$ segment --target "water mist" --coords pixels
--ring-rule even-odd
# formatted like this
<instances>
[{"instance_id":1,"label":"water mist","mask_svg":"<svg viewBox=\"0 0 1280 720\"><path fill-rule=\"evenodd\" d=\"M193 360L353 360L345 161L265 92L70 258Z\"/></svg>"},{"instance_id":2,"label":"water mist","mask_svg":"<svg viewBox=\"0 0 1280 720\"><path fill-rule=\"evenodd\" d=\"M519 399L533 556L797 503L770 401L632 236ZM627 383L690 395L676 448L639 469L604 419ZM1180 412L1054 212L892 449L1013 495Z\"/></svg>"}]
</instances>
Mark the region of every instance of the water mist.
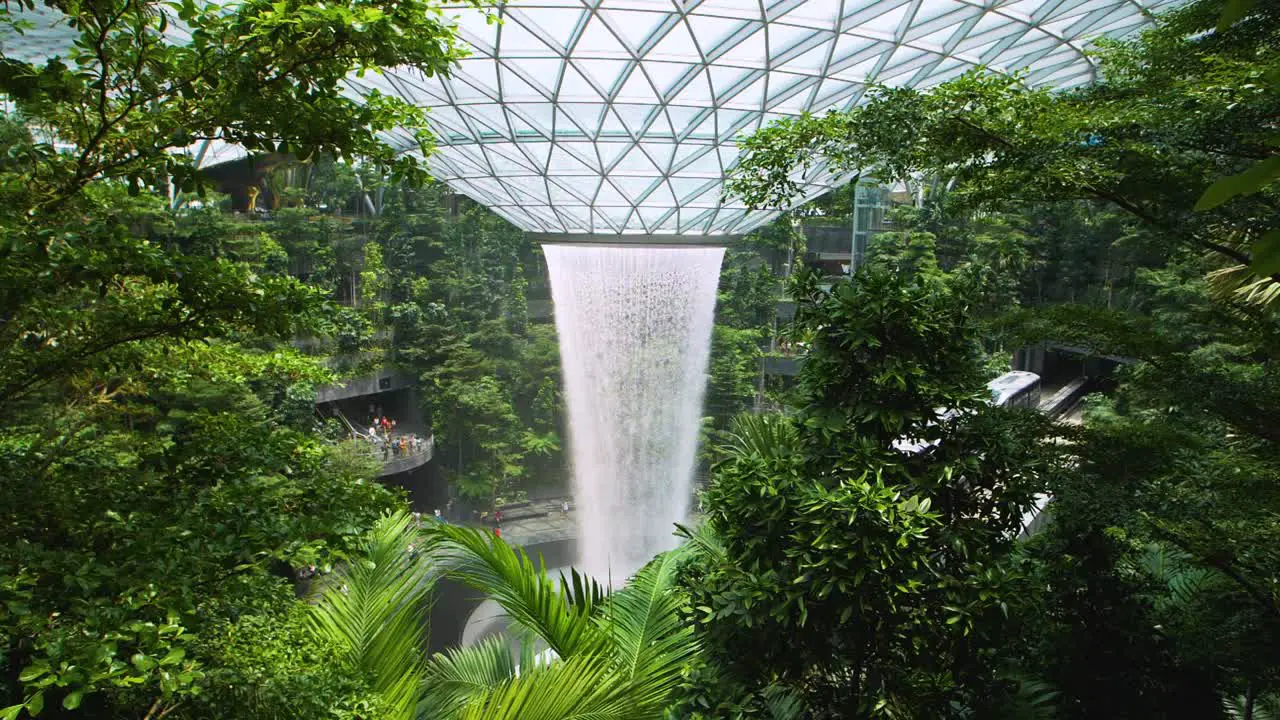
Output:
<instances>
[{"instance_id":1,"label":"water mist","mask_svg":"<svg viewBox=\"0 0 1280 720\"><path fill-rule=\"evenodd\" d=\"M722 248L577 245L543 245L549 269L567 400L579 547L579 568L602 582L621 583L656 554L674 547L673 524L687 519L692 490Z\"/></svg>"}]
</instances>

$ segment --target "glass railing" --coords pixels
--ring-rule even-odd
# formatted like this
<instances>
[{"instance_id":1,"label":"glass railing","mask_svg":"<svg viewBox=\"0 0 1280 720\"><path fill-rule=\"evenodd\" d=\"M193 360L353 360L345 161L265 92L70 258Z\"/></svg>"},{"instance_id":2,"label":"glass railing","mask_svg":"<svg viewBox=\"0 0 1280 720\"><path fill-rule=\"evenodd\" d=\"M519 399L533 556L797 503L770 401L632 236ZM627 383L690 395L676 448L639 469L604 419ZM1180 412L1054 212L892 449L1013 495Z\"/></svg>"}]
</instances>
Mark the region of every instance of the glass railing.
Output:
<instances>
[{"instance_id":1,"label":"glass railing","mask_svg":"<svg viewBox=\"0 0 1280 720\"><path fill-rule=\"evenodd\" d=\"M420 466L430 461L434 454L434 435L430 433L389 433L353 433L353 439L366 445L369 453L383 464L380 476L390 475Z\"/></svg>"}]
</instances>

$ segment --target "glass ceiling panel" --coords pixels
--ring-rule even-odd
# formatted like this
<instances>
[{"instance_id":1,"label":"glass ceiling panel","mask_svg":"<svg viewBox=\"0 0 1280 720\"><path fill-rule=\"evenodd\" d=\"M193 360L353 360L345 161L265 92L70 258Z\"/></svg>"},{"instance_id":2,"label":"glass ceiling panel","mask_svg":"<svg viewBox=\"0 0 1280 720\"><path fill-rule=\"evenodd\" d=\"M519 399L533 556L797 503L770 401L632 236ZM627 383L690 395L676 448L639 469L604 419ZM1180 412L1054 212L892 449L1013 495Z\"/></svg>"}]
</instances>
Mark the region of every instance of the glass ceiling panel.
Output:
<instances>
[{"instance_id":1,"label":"glass ceiling panel","mask_svg":"<svg viewBox=\"0 0 1280 720\"><path fill-rule=\"evenodd\" d=\"M583 14L581 9L569 9L544 7L533 17L525 16L561 48L567 48L573 32L576 28Z\"/></svg>"},{"instance_id":2,"label":"glass ceiling panel","mask_svg":"<svg viewBox=\"0 0 1280 720\"><path fill-rule=\"evenodd\" d=\"M625 57L630 54L614 33L609 29L601 18L593 15L585 30L574 48L574 53L585 57L605 55Z\"/></svg>"},{"instance_id":3,"label":"glass ceiling panel","mask_svg":"<svg viewBox=\"0 0 1280 720\"><path fill-rule=\"evenodd\" d=\"M657 12L645 12L629 10L613 10L603 9L598 13L616 32L620 33L625 41L630 45L632 49L639 50L655 31L658 25L666 21L670 17L667 13Z\"/></svg>"},{"instance_id":4,"label":"glass ceiling panel","mask_svg":"<svg viewBox=\"0 0 1280 720\"><path fill-rule=\"evenodd\" d=\"M445 6L473 51L453 78L425 78L410 69L388 69L388 77L350 83L353 93L378 86L430 107L439 147L429 162L437 176L525 229L549 232L639 233L656 231L704 234L746 232L771 216L721 202L723 174L737 158L736 133L773 119L862 101L862 88L876 72L892 83L927 87L984 62L1011 72L1030 66L1029 83L1059 87L1088 82L1094 73L1086 52L1097 35L1124 36L1148 24L1151 11L1183 0L1018 0L989 3L971 0L625 0L524 0L488 6L504 23L494 26L470 5ZM68 29L57 14L42 8L15 14L34 26L23 36L1 35L7 55L40 59L65 48ZM809 195L843 180L821 170L806 180ZM616 161L617 186L601 180L601 170ZM221 149L204 160L226 159Z\"/></svg>"},{"instance_id":5,"label":"glass ceiling panel","mask_svg":"<svg viewBox=\"0 0 1280 720\"><path fill-rule=\"evenodd\" d=\"M671 59L679 61L693 61L700 60L696 44L685 22L677 16L666 33L646 56L663 59Z\"/></svg>"}]
</instances>

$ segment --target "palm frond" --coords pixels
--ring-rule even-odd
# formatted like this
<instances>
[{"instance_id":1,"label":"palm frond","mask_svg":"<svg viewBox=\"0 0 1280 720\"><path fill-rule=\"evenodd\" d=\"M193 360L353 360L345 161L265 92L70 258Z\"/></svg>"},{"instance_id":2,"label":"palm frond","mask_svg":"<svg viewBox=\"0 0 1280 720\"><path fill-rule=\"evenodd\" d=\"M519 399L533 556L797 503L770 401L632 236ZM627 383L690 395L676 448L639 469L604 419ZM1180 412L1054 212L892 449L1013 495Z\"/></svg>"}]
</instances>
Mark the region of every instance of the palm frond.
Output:
<instances>
[{"instance_id":1,"label":"palm frond","mask_svg":"<svg viewBox=\"0 0 1280 720\"><path fill-rule=\"evenodd\" d=\"M1189 567L1183 569L1170 578L1168 585L1170 596L1174 604L1178 606L1184 606L1192 601L1195 596L1211 588L1221 576L1218 571L1208 568L1199 568Z\"/></svg>"},{"instance_id":2,"label":"palm frond","mask_svg":"<svg viewBox=\"0 0 1280 720\"><path fill-rule=\"evenodd\" d=\"M1161 584L1167 584L1170 578L1181 565L1186 556L1159 544L1152 543L1143 547L1142 552L1137 556L1136 563L1137 567L1152 580Z\"/></svg>"},{"instance_id":3,"label":"palm frond","mask_svg":"<svg viewBox=\"0 0 1280 720\"><path fill-rule=\"evenodd\" d=\"M312 609L310 620L314 631L342 649L354 668L369 677L397 720L413 718L422 691L421 680L425 660L423 619L426 615L431 581L424 558L415 558L406 549L417 540L409 514L401 512L380 519L351 563L336 573Z\"/></svg>"},{"instance_id":4,"label":"palm frond","mask_svg":"<svg viewBox=\"0 0 1280 720\"><path fill-rule=\"evenodd\" d=\"M1221 573L1215 569L1195 566L1190 556L1180 550L1172 549L1156 543L1145 545L1133 565L1144 575L1162 588L1162 592L1152 599L1157 609L1165 609L1183 607L1194 601L1195 597L1212 588L1222 580Z\"/></svg>"},{"instance_id":5,"label":"palm frond","mask_svg":"<svg viewBox=\"0 0 1280 720\"><path fill-rule=\"evenodd\" d=\"M684 553L693 554L714 561L724 560L726 551L723 542L710 523L702 523L692 528L676 523L676 535L689 541L683 546Z\"/></svg>"},{"instance_id":6,"label":"palm frond","mask_svg":"<svg viewBox=\"0 0 1280 720\"><path fill-rule=\"evenodd\" d=\"M679 611L687 600L675 586L676 572L683 551L679 549L662 554L639 571L629 585L615 592L607 599L605 611L595 621L609 638L618 662L618 670L625 680L653 685L656 693L669 693L679 679L681 670L697 652L698 646L691 627L682 621Z\"/></svg>"},{"instance_id":7,"label":"palm frond","mask_svg":"<svg viewBox=\"0 0 1280 720\"><path fill-rule=\"evenodd\" d=\"M458 716L458 720L660 720L664 706L660 700L635 691L635 687L621 678L605 656L586 654L568 660L534 668L470 701Z\"/></svg>"},{"instance_id":8,"label":"palm frond","mask_svg":"<svg viewBox=\"0 0 1280 720\"><path fill-rule=\"evenodd\" d=\"M1049 683L1033 679L1024 679L1018 682L1013 699L1014 704L1013 717L1029 720L1046 720L1057 716L1058 709L1058 700L1060 692Z\"/></svg>"},{"instance_id":9,"label":"palm frond","mask_svg":"<svg viewBox=\"0 0 1280 720\"><path fill-rule=\"evenodd\" d=\"M535 564L523 550L513 549L501 539L479 530L440 524L428 530L429 552L447 574L488 595L502 607L515 624L534 633L562 658L569 659L580 653L592 652L600 648L605 639L588 619L597 612L603 592L594 581L574 573L572 582L551 580L541 563Z\"/></svg>"},{"instance_id":10,"label":"palm frond","mask_svg":"<svg viewBox=\"0 0 1280 720\"><path fill-rule=\"evenodd\" d=\"M791 689L776 685L772 685L764 690L764 701L770 715L771 720L800 720L803 716L805 711L803 702L799 694Z\"/></svg>"},{"instance_id":11,"label":"palm frond","mask_svg":"<svg viewBox=\"0 0 1280 720\"><path fill-rule=\"evenodd\" d=\"M447 653L436 653L426 665L425 675L427 689L422 702L421 717L444 718L453 717L470 700L492 690L517 675L517 666L507 642L501 637L488 637L474 647L450 649Z\"/></svg>"},{"instance_id":12,"label":"palm frond","mask_svg":"<svg viewBox=\"0 0 1280 720\"><path fill-rule=\"evenodd\" d=\"M1250 713L1246 711L1248 700L1244 695L1223 697L1223 705L1226 717L1232 720L1280 720L1280 697L1269 695L1254 698L1254 702Z\"/></svg>"},{"instance_id":13,"label":"palm frond","mask_svg":"<svg viewBox=\"0 0 1280 720\"><path fill-rule=\"evenodd\" d=\"M1252 272L1248 265L1237 265L1210 272L1205 278L1211 295L1218 299L1239 302L1247 306L1266 307L1280 298L1280 283L1269 277L1260 277Z\"/></svg>"},{"instance_id":14,"label":"palm frond","mask_svg":"<svg viewBox=\"0 0 1280 720\"><path fill-rule=\"evenodd\" d=\"M734 418L727 433L726 449L732 454L740 456L750 456L765 459L788 458L794 456L799 438L794 426L788 417L782 415L752 414L743 414Z\"/></svg>"}]
</instances>

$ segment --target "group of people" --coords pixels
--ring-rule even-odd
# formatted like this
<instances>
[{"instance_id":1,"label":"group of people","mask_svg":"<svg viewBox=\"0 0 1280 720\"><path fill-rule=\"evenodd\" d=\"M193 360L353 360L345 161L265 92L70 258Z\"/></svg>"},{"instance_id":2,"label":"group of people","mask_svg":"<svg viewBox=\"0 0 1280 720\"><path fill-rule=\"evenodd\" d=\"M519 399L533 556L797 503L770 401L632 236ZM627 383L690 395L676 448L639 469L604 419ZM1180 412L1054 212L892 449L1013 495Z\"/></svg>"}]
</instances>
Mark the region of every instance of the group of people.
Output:
<instances>
[{"instance_id":1,"label":"group of people","mask_svg":"<svg viewBox=\"0 0 1280 720\"><path fill-rule=\"evenodd\" d=\"M501 509L495 509L492 515L486 511L478 512L478 519L481 524L488 524L492 521L495 536L502 537L502 532L501 523L503 514Z\"/></svg>"},{"instance_id":2,"label":"group of people","mask_svg":"<svg viewBox=\"0 0 1280 720\"><path fill-rule=\"evenodd\" d=\"M396 457L415 455L427 449L428 441L424 438L415 434L389 435L380 435L372 431L367 437L376 448L381 450L384 461Z\"/></svg>"},{"instance_id":3,"label":"group of people","mask_svg":"<svg viewBox=\"0 0 1280 720\"><path fill-rule=\"evenodd\" d=\"M416 434L396 432L397 422L383 413L381 406L370 404L369 409L369 426L367 435L356 432L357 437L361 437L370 442L376 450L380 450L384 461L397 457L415 455L428 449L430 441Z\"/></svg>"}]
</instances>

